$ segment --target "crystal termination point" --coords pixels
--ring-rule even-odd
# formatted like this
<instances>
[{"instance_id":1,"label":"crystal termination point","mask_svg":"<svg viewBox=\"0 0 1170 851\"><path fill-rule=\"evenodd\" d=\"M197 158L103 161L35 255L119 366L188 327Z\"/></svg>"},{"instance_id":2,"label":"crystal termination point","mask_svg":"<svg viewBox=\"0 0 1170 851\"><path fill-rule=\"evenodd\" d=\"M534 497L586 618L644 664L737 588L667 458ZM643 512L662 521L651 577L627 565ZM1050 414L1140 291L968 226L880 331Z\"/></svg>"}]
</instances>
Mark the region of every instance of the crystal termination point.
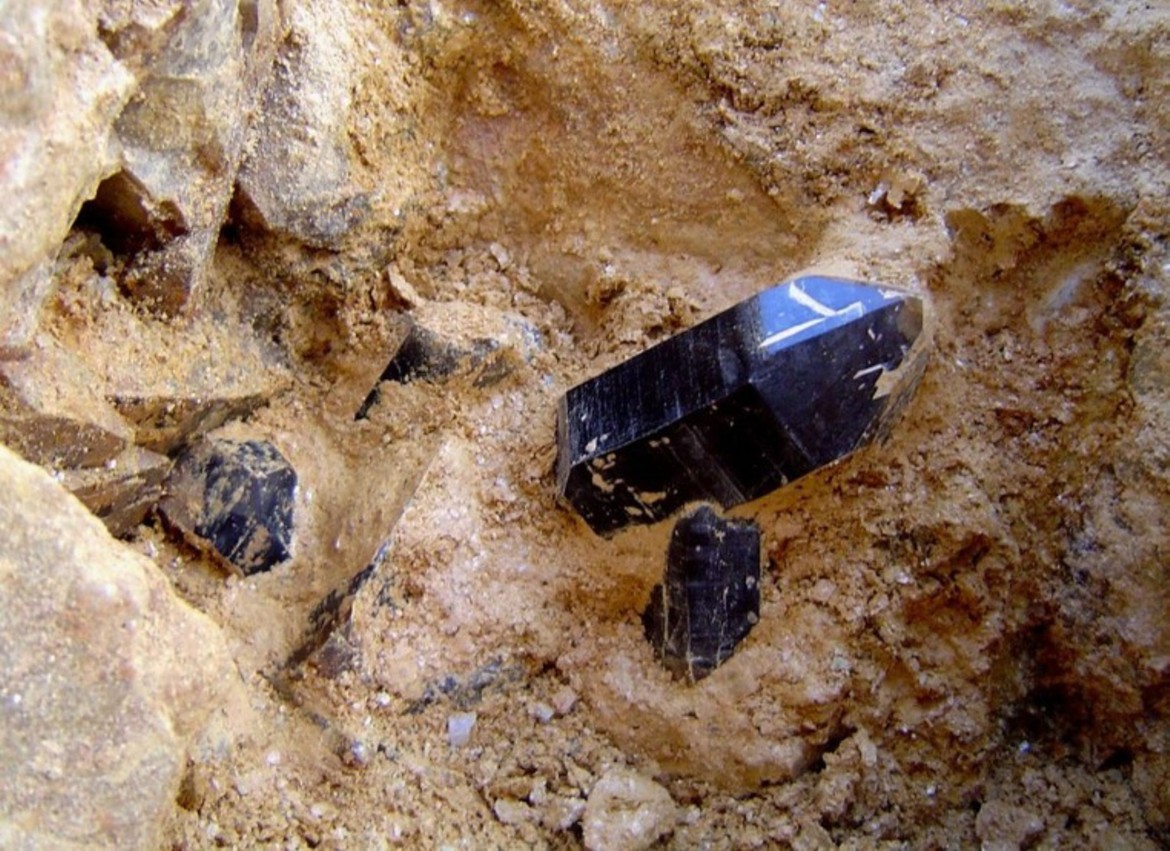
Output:
<instances>
[{"instance_id":1,"label":"crystal termination point","mask_svg":"<svg viewBox=\"0 0 1170 851\"><path fill-rule=\"evenodd\" d=\"M569 390L559 403L557 427L557 489L596 533L607 536L629 525L653 523L668 517L690 502L707 501L728 508L758 498L885 435L921 378L929 348L923 299L901 291L833 278L806 277L770 288Z\"/></svg>"}]
</instances>

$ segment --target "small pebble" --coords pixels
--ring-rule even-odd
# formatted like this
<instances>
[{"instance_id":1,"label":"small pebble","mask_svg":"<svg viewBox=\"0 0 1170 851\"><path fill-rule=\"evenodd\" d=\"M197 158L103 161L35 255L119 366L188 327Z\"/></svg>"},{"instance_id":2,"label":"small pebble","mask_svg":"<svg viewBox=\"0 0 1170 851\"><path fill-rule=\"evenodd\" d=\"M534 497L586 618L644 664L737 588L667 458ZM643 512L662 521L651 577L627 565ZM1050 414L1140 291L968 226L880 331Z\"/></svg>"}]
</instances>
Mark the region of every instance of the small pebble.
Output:
<instances>
[{"instance_id":1,"label":"small pebble","mask_svg":"<svg viewBox=\"0 0 1170 851\"><path fill-rule=\"evenodd\" d=\"M449 744L453 747L463 747L467 745L477 719L477 714L473 712L459 712L449 716L447 722L447 732Z\"/></svg>"},{"instance_id":2,"label":"small pebble","mask_svg":"<svg viewBox=\"0 0 1170 851\"><path fill-rule=\"evenodd\" d=\"M499 266L501 270L506 270L510 263L510 256L507 250L499 243L494 242L489 245L489 251Z\"/></svg>"},{"instance_id":3,"label":"small pebble","mask_svg":"<svg viewBox=\"0 0 1170 851\"><path fill-rule=\"evenodd\" d=\"M498 820L502 823L508 825L516 825L532 821L536 818L531 807L525 803L511 798L501 798L494 803L493 810Z\"/></svg>"},{"instance_id":4,"label":"small pebble","mask_svg":"<svg viewBox=\"0 0 1170 851\"><path fill-rule=\"evenodd\" d=\"M607 772L594 786L588 797L584 813L583 835L586 848L595 851L641 851L650 847L664 835L672 831L677 824L679 813L668 791L656 782L630 769L614 768Z\"/></svg>"},{"instance_id":5,"label":"small pebble","mask_svg":"<svg viewBox=\"0 0 1170 851\"><path fill-rule=\"evenodd\" d=\"M529 705L529 715L542 724L548 723L555 717L555 711L553 707L546 703L542 702L537 702Z\"/></svg>"},{"instance_id":6,"label":"small pebble","mask_svg":"<svg viewBox=\"0 0 1170 851\"><path fill-rule=\"evenodd\" d=\"M343 756L343 760L349 765L355 767L365 767L369 762L370 757L368 747L360 740L354 740L349 747Z\"/></svg>"},{"instance_id":7,"label":"small pebble","mask_svg":"<svg viewBox=\"0 0 1170 851\"><path fill-rule=\"evenodd\" d=\"M551 698L552 705L558 715L563 716L568 715L575 708L578 698L578 696L574 690L566 686L558 690Z\"/></svg>"},{"instance_id":8,"label":"small pebble","mask_svg":"<svg viewBox=\"0 0 1170 851\"><path fill-rule=\"evenodd\" d=\"M548 829L556 831L567 831L580 821L584 813L586 806L585 800L577 797L554 796L544 807L541 818L542 825Z\"/></svg>"}]
</instances>

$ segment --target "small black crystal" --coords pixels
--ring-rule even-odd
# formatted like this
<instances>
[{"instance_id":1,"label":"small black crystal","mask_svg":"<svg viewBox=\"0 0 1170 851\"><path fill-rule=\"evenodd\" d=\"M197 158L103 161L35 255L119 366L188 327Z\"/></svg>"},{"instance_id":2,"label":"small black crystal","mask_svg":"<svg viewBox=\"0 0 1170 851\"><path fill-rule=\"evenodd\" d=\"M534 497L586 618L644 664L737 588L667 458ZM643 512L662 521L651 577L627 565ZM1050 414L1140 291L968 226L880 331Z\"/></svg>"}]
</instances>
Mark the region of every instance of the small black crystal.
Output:
<instances>
[{"instance_id":1,"label":"small black crystal","mask_svg":"<svg viewBox=\"0 0 1170 851\"><path fill-rule=\"evenodd\" d=\"M756 498L848 454L886 432L922 376L927 348L923 300L903 292L833 278L807 277L769 289L569 390L559 403L557 479L559 493L573 505L595 532L606 536L628 525L657 522L693 501L710 501L728 508Z\"/></svg>"},{"instance_id":2,"label":"small black crystal","mask_svg":"<svg viewBox=\"0 0 1170 851\"><path fill-rule=\"evenodd\" d=\"M357 667L360 662L360 641L355 632L352 617L353 607L359 593L368 583L384 571L390 551L389 542L382 542L370 562L342 586L331 591L311 612L309 618L309 633L306 640L288 659L285 667L294 668L309 660L323 676L334 678ZM387 605L398 608L391 594L393 575L379 579L383 587L375 599L378 605Z\"/></svg>"},{"instance_id":3,"label":"small black crystal","mask_svg":"<svg viewBox=\"0 0 1170 851\"><path fill-rule=\"evenodd\" d=\"M754 522L722 519L706 504L677 520L668 549L664 584L656 585L642 618L647 638L664 665L676 676L693 682L705 677L729 658L759 619L760 531Z\"/></svg>"},{"instance_id":4,"label":"small black crystal","mask_svg":"<svg viewBox=\"0 0 1170 851\"><path fill-rule=\"evenodd\" d=\"M245 575L266 571L291 557L297 474L276 447L266 441L209 439L198 443L180 457L166 484L167 495L160 506L165 516L196 542L208 547Z\"/></svg>"},{"instance_id":5,"label":"small black crystal","mask_svg":"<svg viewBox=\"0 0 1170 851\"><path fill-rule=\"evenodd\" d=\"M447 341L410 319L409 331L379 378L379 383L388 381L404 384L416 381L433 382L445 379L463 370L478 372L475 383L482 387L500 378L490 356L500 347L496 341L485 338L476 338L465 349ZM377 385L365 398L354 419L364 419L371 408L380 401L381 391Z\"/></svg>"}]
</instances>

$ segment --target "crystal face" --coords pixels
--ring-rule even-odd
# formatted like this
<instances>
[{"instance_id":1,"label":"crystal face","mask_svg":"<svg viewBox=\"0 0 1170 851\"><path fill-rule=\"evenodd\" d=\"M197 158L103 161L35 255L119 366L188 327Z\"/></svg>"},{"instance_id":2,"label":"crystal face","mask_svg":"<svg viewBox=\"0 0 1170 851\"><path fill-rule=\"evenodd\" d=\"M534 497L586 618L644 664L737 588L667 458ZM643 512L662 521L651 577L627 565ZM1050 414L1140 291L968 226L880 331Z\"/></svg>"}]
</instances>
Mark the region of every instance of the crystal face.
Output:
<instances>
[{"instance_id":1,"label":"crystal face","mask_svg":"<svg viewBox=\"0 0 1170 851\"><path fill-rule=\"evenodd\" d=\"M833 278L806 277L768 289L569 390L559 402L557 480L559 492L598 534L609 535L626 526L663 520L691 501L709 501L728 508L756 498L846 455L885 432L916 386L925 364L929 335L924 332L924 304L921 298L901 291Z\"/></svg>"},{"instance_id":2,"label":"crystal face","mask_svg":"<svg viewBox=\"0 0 1170 851\"><path fill-rule=\"evenodd\" d=\"M167 518L195 541L207 546L245 576L266 571L291 557L297 475L275 445L261 441L204 440L181 456L166 484L168 495L159 506Z\"/></svg>"},{"instance_id":3,"label":"crystal face","mask_svg":"<svg viewBox=\"0 0 1170 851\"><path fill-rule=\"evenodd\" d=\"M759 620L760 530L752 521L722 519L706 504L679 519L674 528L668 550L664 584L655 586L643 618L645 633L661 662L676 676L693 682L705 677L727 660Z\"/></svg>"}]
</instances>

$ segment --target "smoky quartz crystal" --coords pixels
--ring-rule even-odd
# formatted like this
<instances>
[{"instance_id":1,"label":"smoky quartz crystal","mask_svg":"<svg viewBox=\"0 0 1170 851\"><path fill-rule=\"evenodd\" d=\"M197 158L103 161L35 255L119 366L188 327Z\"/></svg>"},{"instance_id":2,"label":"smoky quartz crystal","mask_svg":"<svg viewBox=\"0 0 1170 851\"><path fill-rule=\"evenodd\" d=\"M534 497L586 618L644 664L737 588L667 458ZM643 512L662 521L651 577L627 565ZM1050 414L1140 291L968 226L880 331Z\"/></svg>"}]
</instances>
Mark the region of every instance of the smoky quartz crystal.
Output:
<instances>
[{"instance_id":1,"label":"smoky quartz crystal","mask_svg":"<svg viewBox=\"0 0 1170 851\"><path fill-rule=\"evenodd\" d=\"M572 505L596 533L608 536L631 524L652 523L668 517L690 502L707 501L727 508L750 501L858 449L886 432L916 386L924 368L930 335L924 331L924 302L920 297L898 290L828 277L805 277L770 288L569 390L560 401L557 424L557 484L560 495Z\"/></svg>"},{"instance_id":2,"label":"smoky quartz crystal","mask_svg":"<svg viewBox=\"0 0 1170 851\"><path fill-rule=\"evenodd\" d=\"M667 554L667 565L663 584L655 586L642 619L646 635L660 661L676 676L693 682L702 679L729 658L759 620L760 594L760 531L754 522L720 518L710 506L704 505L681 517L675 524Z\"/></svg>"}]
</instances>

